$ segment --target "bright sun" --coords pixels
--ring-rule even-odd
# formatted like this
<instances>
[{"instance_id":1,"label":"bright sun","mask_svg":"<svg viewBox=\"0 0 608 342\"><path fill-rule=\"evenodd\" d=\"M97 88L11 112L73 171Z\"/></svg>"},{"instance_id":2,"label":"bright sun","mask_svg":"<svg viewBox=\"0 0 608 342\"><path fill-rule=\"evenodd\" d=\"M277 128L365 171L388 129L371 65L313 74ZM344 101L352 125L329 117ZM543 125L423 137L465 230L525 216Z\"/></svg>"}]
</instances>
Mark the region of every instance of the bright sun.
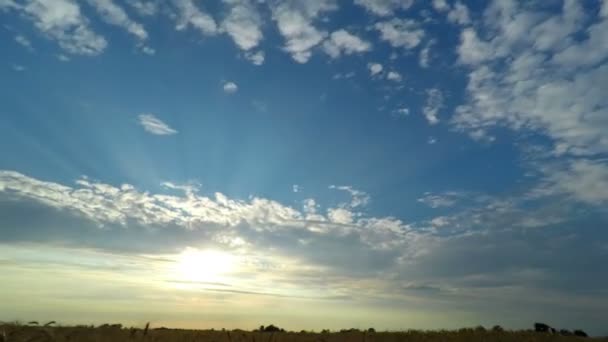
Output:
<instances>
[{"instance_id":1,"label":"bright sun","mask_svg":"<svg viewBox=\"0 0 608 342\"><path fill-rule=\"evenodd\" d=\"M200 250L193 248L187 248L177 257L176 269L178 276L183 280L195 282L217 282L221 280L225 274L229 273L234 269L236 261L234 256L226 253L214 250Z\"/></svg>"}]
</instances>

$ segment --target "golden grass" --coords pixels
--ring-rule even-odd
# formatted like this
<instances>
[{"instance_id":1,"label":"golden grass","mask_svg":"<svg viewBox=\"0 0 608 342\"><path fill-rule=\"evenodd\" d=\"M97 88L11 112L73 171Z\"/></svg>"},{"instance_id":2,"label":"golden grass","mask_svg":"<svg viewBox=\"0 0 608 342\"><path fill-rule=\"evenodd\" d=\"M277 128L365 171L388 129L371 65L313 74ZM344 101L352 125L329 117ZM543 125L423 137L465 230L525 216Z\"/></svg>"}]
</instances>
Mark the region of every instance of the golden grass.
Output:
<instances>
[{"instance_id":1,"label":"golden grass","mask_svg":"<svg viewBox=\"0 0 608 342\"><path fill-rule=\"evenodd\" d=\"M253 332L238 330L227 331L219 330L193 330L157 328L126 328L106 325L98 327L79 326L73 327L48 325L44 326L13 324L0 324L0 342L60 342L64 341L77 342L119 342L124 341L181 342L292 342L385 342L452 341L456 342L473 341L531 342L540 341L604 341L608 342L608 338L586 338L555 335L530 331L506 331L498 332L475 329L461 329L457 331L420 331L412 330L400 332L361 332L357 331L324 333L300 332Z\"/></svg>"}]
</instances>

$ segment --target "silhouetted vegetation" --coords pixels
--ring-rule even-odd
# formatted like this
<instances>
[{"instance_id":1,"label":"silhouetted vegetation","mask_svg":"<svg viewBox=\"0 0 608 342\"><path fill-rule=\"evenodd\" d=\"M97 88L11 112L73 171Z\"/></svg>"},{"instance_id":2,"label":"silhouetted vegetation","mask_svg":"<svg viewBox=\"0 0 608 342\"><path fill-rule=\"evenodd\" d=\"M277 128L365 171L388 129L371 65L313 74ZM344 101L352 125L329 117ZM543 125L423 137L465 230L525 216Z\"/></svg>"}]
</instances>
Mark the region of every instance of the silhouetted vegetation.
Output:
<instances>
[{"instance_id":1,"label":"silhouetted vegetation","mask_svg":"<svg viewBox=\"0 0 608 342\"><path fill-rule=\"evenodd\" d=\"M552 333L551 327L542 323L534 324L534 330L518 331L506 330L497 325L488 330L480 326L473 328L463 328L456 331L424 331L412 330L397 332L377 332L372 328L362 330L354 328L332 332L326 329L319 333L303 331L299 332L288 332L274 325L263 326L251 332L240 330L201 330L173 329L164 327L152 328L149 323L142 327L124 327L118 324L104 324L96 327L83 325L69 327L53 324L38 325L32 324L0 323L0 342L18 342L22 341L37 342L62 342L66 341L83 342L119 342L123 341L174 342L180 341L189 342L306 342L413 342L418 341L435 342L494 341L509 342L580 341L581 337L589 337L581 329L572 331L564 329ZM608 338L596 338L592 341L608 342Z\"/></svg>"}]
</instances>

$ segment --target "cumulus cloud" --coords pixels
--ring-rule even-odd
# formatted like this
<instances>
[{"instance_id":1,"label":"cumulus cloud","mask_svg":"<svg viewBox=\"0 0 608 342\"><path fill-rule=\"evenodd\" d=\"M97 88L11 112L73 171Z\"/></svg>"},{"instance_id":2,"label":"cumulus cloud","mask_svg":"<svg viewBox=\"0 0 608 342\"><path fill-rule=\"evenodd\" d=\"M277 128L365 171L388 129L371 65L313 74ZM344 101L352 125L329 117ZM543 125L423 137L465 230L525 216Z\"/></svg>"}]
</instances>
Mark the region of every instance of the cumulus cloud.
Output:
<instances>
[{"instance_id":1,"label":"cumulus cloud","mask_svg":"<svg viewBox=\"0 0 608 342\"><path fill-rule=\"evenodd\" d=\"M264 51L260 51L252 52L249 51L245 53L245 58L251 62L255 65L259 66L263 64L265 60L265 55Z\"/></svg>"},{"instance_id":2,"label":"cumulus cloud","mask_svg":"<svg viewBox=\"0 0 608 342\"><path fill-rule=\"evenodd\" d=\"M344 54L349 55L357 53L361 53L370 51L372 47L371 43L367 42L343 29L341 29L333 32L324 42L322 46L325 52L333 58L337 58Z\"/></svg>"},{"instance_id":3,"label":"cumulus cloud","mask_svg":"<svg viewBox=\"0 0 608 342\"><path fill-rule=\"evenodd\" d=\"M110 24L123 28L138 39L140 43L144 41L148 38L148 34L143 25L132 20L127 14L123 8L119 6L112 0L87 0L98 12L103 20Z\"/></svg>"},{"instance_id":4,"label":"cumulus cloud","mask_svg":"<svg viewBox=\"0 0 608 342\"><path fill-rule=\"evenodd\" d=\"M446 11L449 10L449 6L446 0L432 0L432 5L434 9L440 12Z\"/></svg>"},{"instance_id":5,"label":"cumulus cloud","mask_svg":"<svg viewBox=\"0 0 608 342\"><path fill-rule=\"evenodd\" d=\"M469 24L471 22L468 7L459 1L457 1L452 8L448 13L448 21L462 25Z\"/></svg>"},{"instance_id":6,"label":"cumulus cloud","mask_svg":"<svg viewBox=\"0 0 608 342\"><path fill-rule=\"evenodd\" d=\"M207 13L202 10L195 4L194 0L171 0L176 9L175 21L177 21L176 30L183 30L190 26L200 31L204 36L215 35L218 31L218 27L216 21Z\"/></svg>"},{"instance_id":7,"label":"cumulus cloud","mask_svg":"<svg viewBox=\"0 0 608 342\"><path fill-rule=\"evenodd\" d=\"M438 115L443 106L443 95L441 91L437 88L433 88L431 89L427 89L426 94L427 94L427 98L425 106L423 108L423 113L429 124L434 125L440 122Z\"/></svg>"},{"instance_id":8,"label":"cumulus cloud","mask_svg":"<svg viewBox=\"0 0 608 342\"><path fill-rule=\"evenodd\" d=\"M383 67L382 64L376 63L369 63L368 66L371 76L375 76L379 74L383 71Z\"/></svg>"},{"instance_id":9,"label":"cumulus cloud","mask_svg":"<svg viewBox=\"0 0 608 342\"><path fill-rule=\"evenodd\" d=\"M371 199L369 195L363 191L355 189L351 186L340 186L332 185L328 188L337 190L344 191L350 194L351 198L350 203L347 203L346 206L352 209L365 206L369 203Z\"/></svg>"},{"instance_id":10,"label":"cumulus cloud","mask_svg":"<svg viewBox=\"0 0 608 342\"><path fill-rule=\"evenodd\" d=\"M338 9L335 0L272 0L270 4L273 18L277 25L279 31L285 40L284 50L289 53L296 62L301 63L305 63L311 58L312 54L311 50L318 45L327 37L328 33L315 27L314 22L318 19L321 14Z\"/></svg>"},{"instance_id":11,"label":"cumulus cloud","mask_svg":"<svg viewBox=\"0 0 608 342\"><path fill-rule=\"evenodd\" d=\"M354 3L363 7L367 10L374 14L381 16L386 16L393 15L395 11L399 9L406 10L410 8L413 4L415 0L355 0Z\"/></svg>"},{"instance_id":12,"label":"cumulus cloud","mask_svg":"<svg viewBox=\"0 0 608 342\"><path fill-rule=\"evenodd\" d=\"M177 130L172 128L167 124L152 114L141 114L138 116L139 124L148 132L157 135L172 135L178 133Z\"/></svg>"},{"instance_id":13,"label":"cumulus cloud","mask_svg":"<svg viewBox=\"0 0 608 342\"><path fill-rule=\"evenodd\" d=\"M605 89L608 85L608 65L598 62L606 59L608 52L607 44L599 43L608 27L608 18L602 17L590 22L585 21L580 2L564 0L561 13L547 13L541 8L520 6L517 2L502 3L494 1L484 13L483 26L497 33L491 37L480 37L471 27L463 30L458 51L460 62L470 67L467 89L467 102L457 108L453 123L457 128L468 132L479 131L483 132L492 127L501 126L518 131L522 129L535 130L548 136L554 143L555 153L563 155L590 155L608 152L608 126L604 118L608 117L608 102L599 89Z\"/></svg>"},{"instance_id":14,"label":"cumulus cloud","mask_svg":"<svg viewBox=\"0 0 608 342\"><path fill-rule=\"evenodd\" d=\"M387 74L387 79L391 81L397 82L401 82L402 80L403 79L401 74L395 71L389 71Z\"/></svg>"},{"instance_id":15,"label":"cumulus cloud","mask_svg":"<svg viewBox=\"0 0 608 342\"><path fill-rule=\"evenodd\" d=\"M388 42L392 47L410 49L418 46L425 34L424 30L420 28L419 24L415 21L411 19L404 19L394 18L387 21L379 22L374 25L375 29L379 31L381 39Z\"/></svg>"},{"instance_id":16,"label":"cumulus cloud","mask_svg":"<svg viewBox=\"0 0 608 342\"><path fill-rule=\"evenodd\" d=\"M424 48L420 50L419 57L419 63L420 67L424 68L428 68L430 63L431 57L431 47L435 44L435 40L429 40L429 41L425 46Z\"/></svg>"},{"instance_id":17,"label":"cumulus cloud","mask_svg":"<svg viewBox=\"0 0 608 342\"><path fill-rule=\"evenodd\" d=\"M230 8L228 14L221 24L221 29L228 33L239 48L246 51L250 50L258 46L263 37L262 28L262 19L255 4L250 0L223 0Z\"/></svg>"},{"instance_id":18,"label":"cumulus cloud","mask_svg":"<svg viewBox=\"0 0 608 342\"><path fill-rule=\"evenodd\" d=\"M82 14L78 3L71 0L58 0L54 1L42 0L29 0L19 4L12 2L1 6L6 10L14 10L19 12L34 23L34 26L47 37L57 42L61 48L72 54L89 55L98 55L106 48L107 42L104 37L92 31L89 25L89 20Z\"/></svg>"},{"instance_id":19,"label":"cumulus cloud","mask_svg":"<svg viewBox=\"0 0 608 342\"><path fill-rule=\"evenodd\" d=\"M225 93L229 94L233 94L237 92L238 91L238 87L236 83L232 82L225 82L223 86L223 89Z\"/></svg>"},{"instance_id":20,"label":"cumulus cloud","mask_svg":"<svg viewBox=\"0 0 608 342\"><path fill-rule=\"evenodd\" d=\"M127 0L127 4L134 8L139 15L144 16L152 16L157 14L159 10L160 5L158 0Z\"/></svg>"}]
</instances>

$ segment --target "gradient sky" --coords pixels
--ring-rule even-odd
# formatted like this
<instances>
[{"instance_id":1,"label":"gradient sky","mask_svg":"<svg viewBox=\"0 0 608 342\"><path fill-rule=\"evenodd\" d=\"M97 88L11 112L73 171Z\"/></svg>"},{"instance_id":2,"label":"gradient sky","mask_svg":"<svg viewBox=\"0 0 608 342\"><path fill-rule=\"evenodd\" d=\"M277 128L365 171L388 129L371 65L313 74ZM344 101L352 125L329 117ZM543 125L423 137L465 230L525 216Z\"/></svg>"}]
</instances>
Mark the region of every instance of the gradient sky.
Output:
<instances>
[{"instance_id":1,"label":"gradient sky","mask_svg":"<svg viewBox=\"0 0 608 342\"><path fill-rule=\"evenodd\" d=\"M253 328L270 322L291 330L374 326L378 329L453 328L483 324L527 329L537 320L562 328L583 328L592 333L607 333L608 295L608 1L308 0L0 0L0 289L0 320L55 320L67 323L116 322L202 328Z\"/></svg>"}]
</instances>

